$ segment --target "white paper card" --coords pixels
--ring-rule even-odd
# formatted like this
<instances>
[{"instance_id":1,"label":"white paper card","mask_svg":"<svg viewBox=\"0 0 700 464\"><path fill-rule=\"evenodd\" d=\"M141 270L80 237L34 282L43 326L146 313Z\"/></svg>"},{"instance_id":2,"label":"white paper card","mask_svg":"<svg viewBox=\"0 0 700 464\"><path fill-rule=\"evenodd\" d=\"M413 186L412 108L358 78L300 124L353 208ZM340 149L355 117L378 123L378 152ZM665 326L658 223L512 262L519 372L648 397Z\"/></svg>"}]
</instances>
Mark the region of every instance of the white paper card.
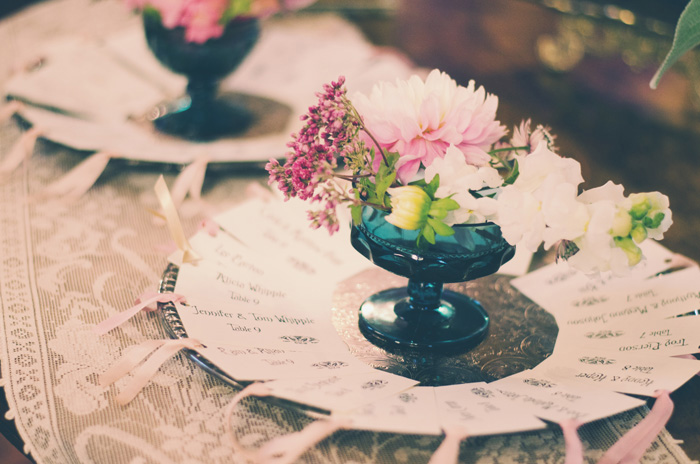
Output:
<instances>
[{"instance_id":1,"label":"white paper card","mask_svg":"<svg viewBox=\"0 0 700 464\"><path fill-rule=\"evenodd\" d=\"M555 316L560 327L578 329L582 331L589 331L593 328L602 328L609 324L621 324L648 325L651 321L687 313L700 307L700 268L690 267L673 273L639 281L631 285L620 285L610 286L601 291L591 292L584 296L578 295L560 296L559 310Z\"/></svg>"},{"instance_id":2,"label":"white paper card","mask_svg":"<svg viewBox=\"0 0 700 464\"><path fill-rule=\"evenodd\" d=\"M347 376L335 375L323 378L280 380L265 383L274 396L307 405L330 411L345 411L386 398L415 386L419 382L378 370L374 370L366 374Z\"/></svg>"},{"instance_id":3,"label":"white paper card","mask_svg":"<svg viewBox=\"0 0 700 464\"><path fill-rule=\"evenodd\" d=\"M509 261L500 267L497 274L517 276L521 276L527 273L530 267L533 257L533 253L524 247L516 247L516 251L514 257Z\"/></svg>"},{"instance_id":4,"label":"white paper card","mask_svg":"<svg viewBox=\"0 0 700 464\"><path fill-rule=\"evenodd\" d=\"M656 319L640 324L609 324L602 327L590 328L584 330L560 328L558 339L559 345L575 346L579 350L591 349L596 350L604 350L610 354L619 355L626 353L642 353L650 355L658 355L673 356L700 352L700 316L688 316L668 319Z\"/></svg>"},{"instance_id":5,"label":"white paper card","mask_svg":"<svg viewBox=\"0 0 700 464\"><path fill-rule=\"evenodd\" d=\"M8 94L33 102L55 107L95 121L125 122L129 116L143 114L162 99L163 95L155 85L124 68L107 54L99 44L80 38L70 38L54 42L45 52L45 62L41 67L10 80L6 90Z\"/></svg>"},{"instance_id":6,"label":"white paper card","mask_svg":"<svg viewBox=\"0 0 700 464\"><path fill-rule=\"evenodd\" d=\"M472 436L511 433L546 428L545 424L534 416L530 410L516 408L511 402L495 389L485 383L469 383L435 388L436 399L440 424L444 427L457 425L462 427Z\"/></svg>"},{"instance_id":7,"label":"white paper card","mask_svg":"<svg viewBox=\"0 0 700 464\"><path fill-rule=\"evenodd\" d=\"M565 262L554 263L543 267L524 276L514 279L511 283L522 293L548 311L557 316L561 311L566 312L570 307L561 303L585 299L588 295L602 292L610 288L635 288L638 282L668 268L674 254L653 240L647 240L640 245L647 258L635 267L627 277L616 277L610 274L588 275L574 269Z\"/></svg>"},{"instance_id":8,"label":"white paper card","mask_svg":"<svg viewBox=\"0 0 700 464\"><path fill-rule=\"evenodd\" d=\"M276 349L243 347L218 345L208 343L206 347L199 350L201 354L220 369L236 380L272 380L283 379L325 377L331 374L341 376L372 372L373 369L355 358L348 353L319 353Z\"/></svg>"},{"instance_id":9,"label":"white paper card","mask_svg":"<svg viewBox=\"0 0 700 464\"><path fill-rule=\"evenodd\" d=\"M299 201L286 201L253 199L216 216L215 221L222 227L253 250L263 250L269 255L276 256L283 265L290 266L300 275L314 279L314 287L330 286L345 279L370 266L369 262L351 247L347 226L332 236L322 229L316 230L311 229L306 212L310 205Z\"/></svg>"},{"instance_id":10,"label":"white paper card","mask_svg":"<svg viewBox=\"0 0 700 464\"><path fill-rule=\"evenodd\" d=\"M585 423L613 415L646 404L642 400L611 391L594 388L565 384L542 375L538 372L530 370L490 383L490 387L496 390L511 401L513 408L531 412L540 418L559 423L568 419L576 419Z\"/></svg>"},{"instance_id":11,"label":"white paper card","mask_svg":"<svg viewBox=\"0 0 700 464\"><path fill-rule=\"evenodd\" d=\"M443 433L438 422L434 391L433 387L414 387L406 391L365 405L357 409L336 413L332 416L350 419L352 423L352 428L363 430L409 434L438 435Z\"/></svg>"},{"instance_id":12,"label":"white paper card","mask_svg":"<svg viewBox=\"0 0 700 464\"><path fill-rule=\"evenodd\" d=\"M193 247L204 256L201 260L180 266L174 292L186 296L187 305L177 305L178 312L189 337L208 343L289 350L327 352L337 353L348 351L332 325L330 312L332 287L314 285L314 291L309 291L310 279L289 277L294 275L290 270L275 266L275 262L247 250L233 239L222 233L213 238L199 232L192 240Z\"/></svg>"},{"instance_id":13,"label":"white paper card","mask_svg":"<svg viewBox=\"0 0 700 464\"><path fill-rule=\"evenodd\" d=\"M569 384L578 384L585 388L600 388L625 393L653 396L655 391L660 390L674 391L700 371L700 361L676 358L625 353L613 353L606 351L590 350L567 346L568 350L558 349L547 359L533 370L539 374L551 379Z\"/></svg>"}]
</instances>

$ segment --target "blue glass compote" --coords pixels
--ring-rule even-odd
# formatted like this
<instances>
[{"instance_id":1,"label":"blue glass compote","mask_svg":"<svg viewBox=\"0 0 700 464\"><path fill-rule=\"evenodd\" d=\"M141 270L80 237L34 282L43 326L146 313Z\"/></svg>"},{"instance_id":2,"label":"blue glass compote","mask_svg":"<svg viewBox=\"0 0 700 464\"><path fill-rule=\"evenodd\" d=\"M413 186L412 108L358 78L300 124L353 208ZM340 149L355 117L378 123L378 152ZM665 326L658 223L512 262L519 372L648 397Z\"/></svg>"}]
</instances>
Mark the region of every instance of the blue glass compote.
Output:
<instances>
[{"instance_id":1,"label":"blue glass compote","mask_svg":"<svg viewBox=\"0 0 700 464\"><path fill-rule=\"evenodd\" d=\"M451 353L468 350L479 343L488 332L489 317L480 303L466 295L443 289L443 283L460 282L471 280L494 273L514 255L515 249L502 237L500 227L491 223L454 225L455 235L448 237L436 236L436 245L417 247L416 240L419 232L400 229L384 220L388 213L366 206L362 213L362 223L352 226L351 239L353 247L373 263L384 269L409 279L407 287L386 289L371 296L360 306L359 325L362 332L372 343L387 349L405 349Z\"/></svg>"},{"instance_id":2,"label":"blue glass compote","mask_svg":"<svg viewBox=\"0 0 700 464\"><path fill-rule=\"evenodd\" d=\"M157 14L143 14L145 35L149 47L159 61L174 72L185 75L188 79L187 94L159 109L153 121L156 128L162 132L188 139L204 141L242 132L252 123L253 118L252 113L239 103L223 98L218 98L219 81L233 71L250 52L258 39L260 30L259 21L255 18L237 18L229 22L225 28L222 36L210 39L201 44L185 41L185 29L181 27L170 29L163 26Z\"/></svg>"}]
</instances>

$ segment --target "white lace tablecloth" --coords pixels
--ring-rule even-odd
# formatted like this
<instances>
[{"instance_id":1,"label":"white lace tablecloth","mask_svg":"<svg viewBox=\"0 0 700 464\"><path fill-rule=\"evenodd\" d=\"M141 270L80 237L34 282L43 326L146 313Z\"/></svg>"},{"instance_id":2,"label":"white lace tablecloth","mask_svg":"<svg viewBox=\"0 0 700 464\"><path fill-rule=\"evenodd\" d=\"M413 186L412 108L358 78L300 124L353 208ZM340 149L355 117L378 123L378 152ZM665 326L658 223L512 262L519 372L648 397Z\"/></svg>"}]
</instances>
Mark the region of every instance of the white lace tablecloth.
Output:
<instances>
[{"instance_id":1,"label":"white lace tablecloth","mask_svg":"<svg viewBox=\"0 0 700 464\"><path fill-rule=\"evenodd\" d=\"M131 166L124 163L110 164L94 188L76 202L64 203L41 201L34 196L42 187L74 166L85 156L40 140L31 159L11 177L0 182L0 375L13 420L33 459L39 463L216 463L245 462L236 457L225 435L223 409L237 391L199 369L182 354L165 363L151 383L126 407L114 402L115 387L99 387L98 376L129 347L146 340L167 337L156 314L142 314L101 338L92 332L92 325L132 304L134 297L146 290L154 290L167 263L162 247L169 239L167 229L156 225L148 209L158 206L152 187L161 171L149 166ZM14 50L19 52L61 31L80 30L96 30L100 21L110 25L122 7L107 1L63 0L40 6L0 24L0 33L2 64ZM345 431L336 433L301 457L303 462L404 463L427 462L441 438ZM557 428L540 432L470 439L463 443L461 458L466 463L555 463L564 460L563 438ZM255 446L273 436L301 429L310 420L298 413L249 398L234 413L235 428L244 446ZM233 169L207 175L203 198L220 211L246 198L250 181L264 182L262 172L238 172ZM637 410L585 426L580 430L589 462L595 462L620 435L639 421L643 413ZM645 456L644 463L686 463L691 462L665 430ZM7 153L22 131L14 121L0 126L0 158ZM186 201L181 211L187 234L193 233L202 218L199 204ZM89 3L94 10L89 16L84 10ZM165 177L171 184L175 172Z\"/></svg>"}]
</instances>

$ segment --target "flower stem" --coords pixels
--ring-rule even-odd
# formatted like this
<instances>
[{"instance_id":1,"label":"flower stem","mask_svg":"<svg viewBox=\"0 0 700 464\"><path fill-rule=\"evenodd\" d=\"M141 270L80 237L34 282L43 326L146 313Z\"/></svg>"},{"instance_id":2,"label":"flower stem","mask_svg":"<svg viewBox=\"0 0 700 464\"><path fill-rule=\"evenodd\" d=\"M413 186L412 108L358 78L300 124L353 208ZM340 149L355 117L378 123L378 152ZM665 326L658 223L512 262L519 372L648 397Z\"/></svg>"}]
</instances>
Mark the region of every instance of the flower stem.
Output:
<instances>
[{"instance_id":1,"label":"flower stem","mask_svg":"<svg viewBox=\"0 0 700 464\"><path fill-rule=\"evenodd\" d=\"M519 147L507 147L496 149L491 150L487 153L491 155L492 155L496 153L509 151L526 150L530 148L529 146L521 146Z\"/></svg>"},{"instance_id":2,"label":"flower stem","mask_svg":"<svg viewBox=\"0 0 700 464\"><path fill-rule=\"evenodd\" d=\"M529 146L523 146L519 147L506 147L492 150L488 152L494 162L496 162L506 169L512 173L513 167L506 163L506 161L497 156L496 153L503 152L514 151L518 150L529 149Z\"/></svg>"},{"instance_id":3,"label":"flower stem","mask_svg":"<svg viewBox=\"0 0 700 464\"><path fill-rule=\"evenodd\" d=\"M367 206L384 211L391 211L391 208L386 206L374 203L368 202L361 200L357 203L355 203L363 206Z\"/></svg>"},{"instance_id":4,"label":"flower stem","mask_svg":"<svg viewBox=\"0 0 700 464\"><path fill-rule=\"evenodd\" d=\"M372 176L369 174L349 175L338 174L334 174L333 176L340 179L345 180L352 182L362 178L368 178Z\"/></svg>"}]
</instances>

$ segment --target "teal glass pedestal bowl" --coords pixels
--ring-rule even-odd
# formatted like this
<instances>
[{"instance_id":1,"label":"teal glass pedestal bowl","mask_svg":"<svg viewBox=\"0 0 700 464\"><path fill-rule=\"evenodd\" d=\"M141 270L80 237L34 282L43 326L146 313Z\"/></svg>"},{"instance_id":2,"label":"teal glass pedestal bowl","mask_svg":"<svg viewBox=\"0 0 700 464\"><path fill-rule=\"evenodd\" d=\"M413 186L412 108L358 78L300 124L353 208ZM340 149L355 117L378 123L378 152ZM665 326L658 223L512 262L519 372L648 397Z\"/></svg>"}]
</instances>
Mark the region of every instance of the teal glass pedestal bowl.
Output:
<instances>
[{"instance_id":1,"label":"teal glass pedestal bowl","mask_svg":"<svg viewBox=\"0 0 700 464\"><path fill-rule=\"evenodd\" d=\"M377 266L408 279L408 286L380 291L364 301L359 310L359 326L362 333L373 343L389 350L404 350L455 353L465 351L477 345L488 333L489 315L479 302L464 294L442 289L444 283L467 281L495 273L502 265L513 257L515 250L502 236L500 228L492 223L454 225L455 234L449 237L437 236L436 244L418 247L416 241L419 232L397 228L385 220L388 213L365 206L362 215L362 221L351 228L351 243L355 249Z\"/></svg>"},{"instance_id":2,"label":"teal glass pedestal bowl","mask_svg":"<svg viewBox=\"0 0 700 464\"><path fill-rule=\"evenodd\" d=\"M163 26L158 15L143 15L145 36L148 46L158 60L169 69L188 78L186 95L161 106L153 117L154 127L164 133L194 141L206 141L241 133L253 123L253 114L239 102L224 98L218 94L219 81L235 70L248 55L258 40L260 32L259 21L255 18L246 18L236 19L228 23L221 37L212 38L201 44L186 41L184 28L180 27L169 29Z\"/></svg>"}]
</instances>

